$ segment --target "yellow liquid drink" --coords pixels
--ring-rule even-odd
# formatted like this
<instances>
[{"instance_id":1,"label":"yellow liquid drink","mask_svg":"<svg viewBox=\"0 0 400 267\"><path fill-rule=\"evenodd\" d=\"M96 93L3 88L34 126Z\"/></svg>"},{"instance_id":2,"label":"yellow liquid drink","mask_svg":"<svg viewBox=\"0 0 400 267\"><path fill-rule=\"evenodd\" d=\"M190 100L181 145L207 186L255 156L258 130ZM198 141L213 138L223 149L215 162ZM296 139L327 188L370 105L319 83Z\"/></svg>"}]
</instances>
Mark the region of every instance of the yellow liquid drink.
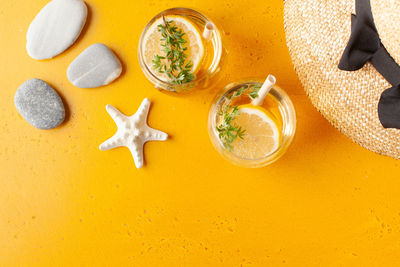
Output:
<instances>
[{"instance_id":1,"label":"yellow liquid drink","mask_svg":"<svg viewBox=\"0 0 400 267\"><path fill-rule=\"evenodd\" d=\"M283 155L293 139L296 125L295 111L292 103L284 91L275 85L270 91L259 105L253 105L252 102L258 95L258 91L261 87L263 83L256 81L247 81L229 85L217 96L212 105L209 115L209 133L213 144L223 157L237 165L248 167L259 167L267 165L273 162Z\"/></svg>"},{"instance_id":2,"label":"yellow liquid drink","mask_svg":"<svg viewBox=\"0 0 400 267\"><path fill-rule=\"evenodd\" d=\"M213 22L203 15L193 10L184 8L175 8L164 11L153 18L146 27L143 32L140 40L139 49L139 60L142 70L148 79L159 89L176 92L186 91L193 88L206 88L210 83L211 79L215 78L220 71L223 58L226 52L222 44L222 39L221 32ZM206 36L204 33L207 25L213 26Z\"/></svg>"}]
</instances>

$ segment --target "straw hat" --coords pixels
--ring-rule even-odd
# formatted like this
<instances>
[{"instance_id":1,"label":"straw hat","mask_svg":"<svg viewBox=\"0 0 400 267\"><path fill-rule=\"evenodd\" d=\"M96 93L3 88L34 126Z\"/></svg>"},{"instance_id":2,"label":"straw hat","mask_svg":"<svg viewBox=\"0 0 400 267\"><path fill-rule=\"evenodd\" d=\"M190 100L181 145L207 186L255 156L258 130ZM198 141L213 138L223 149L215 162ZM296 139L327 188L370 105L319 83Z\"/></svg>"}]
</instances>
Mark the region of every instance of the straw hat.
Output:
<instances>
[{"instance_id":1,"label":"straw hat","mask_svg":"<svg viewBox=\"0 0 400 267\"><path fill-rule=\"evenodd\" d=\"M356 13L355 0L336 0L332 1L320 0L284 0L284 18L287 43L294 66L301 82L306 92L314 105L330 123L358 144L374 152L400 159L400 130L389 125L383 126L381 110L378 110L382 93L394 84L388 82L377 70L376 66L368 62L355 71L346 71L338 68L351 35L352 28L351 15ZM400 1L396 0L361 0L369 5L381 44L387 51L395 62L400 63ZM396 118L400 121L400 112Z\"/></svg>"}]
</instances>

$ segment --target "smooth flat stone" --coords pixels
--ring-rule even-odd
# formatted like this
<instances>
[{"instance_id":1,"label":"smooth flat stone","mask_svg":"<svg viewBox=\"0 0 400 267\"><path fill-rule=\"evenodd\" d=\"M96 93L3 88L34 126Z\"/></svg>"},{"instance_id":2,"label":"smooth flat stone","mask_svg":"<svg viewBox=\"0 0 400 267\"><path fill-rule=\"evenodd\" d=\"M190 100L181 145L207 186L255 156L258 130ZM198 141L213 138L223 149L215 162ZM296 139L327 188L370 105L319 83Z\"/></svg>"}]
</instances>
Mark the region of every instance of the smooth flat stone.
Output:
<instances>
[{"instance_id":1,"label":"smooth flat stone","mask_svg":"<svg viewBox=\"0 0 400 267\"><path fill-rule=\"evenodd\" d=\"M68 78L72 84L80 88L90 88L99 87L110 83L120 76L122 69L120 61L106 45L97 42L86 49L72 62L68 68L67 73Z\"/></svg>"},{"instance_id":2,"label":"smooth flat stone","mask_svg":"<svg viewBox=\"0 0 400 267\"><path fill-rule=\"evenodd\" d=\"M36 128L43 129L51 129L56 127L62 123L65 117L65 109L62 100L56 91L48 84L44 81L39 79L30 79L25 82L18 88L14 97L14 102L18 111L25 120Z\"/></svg>"},{"instance_id":3,"label":"smooth flat stone","mask_svg":"<svg viewBox=\"0 0 400 267\"><path fill-rule=\"evenodd\" d=\"M46 5L37 15L31 23L27 33L27 41L26 48L28 53L32 58L40 60L52 58L63 52L74 43L79 36L85 24L87 16L87 8L85 4L82 0L53 0Z\"/></svg>"}]
</instances>

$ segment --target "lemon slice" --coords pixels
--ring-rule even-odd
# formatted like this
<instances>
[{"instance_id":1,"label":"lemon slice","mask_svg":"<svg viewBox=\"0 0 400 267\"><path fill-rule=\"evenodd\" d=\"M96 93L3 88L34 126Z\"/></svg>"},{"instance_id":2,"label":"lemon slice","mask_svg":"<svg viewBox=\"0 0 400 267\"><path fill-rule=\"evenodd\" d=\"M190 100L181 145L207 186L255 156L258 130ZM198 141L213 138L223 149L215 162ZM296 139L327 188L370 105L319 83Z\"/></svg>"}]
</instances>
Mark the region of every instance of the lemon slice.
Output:
<instances>
[{"instance_id":1,"label":"lemon slice","mask_svg":"<svg viewBox=\"0 0 400 267\"><path fill-rule=\"evenodd\" d=\"M164 16L166 21L173 21L172 25L177 27L186 34L182 37L188 42L183 46L188 48L185 52L187 56L185 63L191 61L193 65L191 72L195 74L200 66L204 55L204 47L201 35L196 25L184 17L175 15ZM165 56L165 52L162 51L161 40L162 36L158 29L158 25L164 24L163 18L161 17L152 24L146 32L143 38L143 54L145 63L151 70L155 76L168 83L169 79L167 75L159 72L153 68L154 55Z\"/></svg>"},{"instance_id":2,"label":"lemon slice","mask_svg":"<svg viewBox=\"0 0 400 267\"><path fill-rule=\"evenodd\" d=\"M264 108L252 105L243 105L239 106L239 113L234 122L246 130L244 139L237 138L232 144L234 154L242 158L249 159L256 159L264 157L273 152L280 146L280 132L278 128L275 116Z\"/></svg>"}]
</instances>

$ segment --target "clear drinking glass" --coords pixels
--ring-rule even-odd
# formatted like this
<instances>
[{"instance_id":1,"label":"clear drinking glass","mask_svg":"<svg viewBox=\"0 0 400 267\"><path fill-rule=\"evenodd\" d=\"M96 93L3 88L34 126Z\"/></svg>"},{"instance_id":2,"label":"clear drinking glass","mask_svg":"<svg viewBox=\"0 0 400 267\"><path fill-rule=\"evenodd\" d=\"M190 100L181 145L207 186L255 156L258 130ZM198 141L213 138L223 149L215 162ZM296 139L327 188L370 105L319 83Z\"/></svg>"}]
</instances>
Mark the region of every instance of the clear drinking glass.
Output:
<instances>
[{"instance_id":1,"label":"clear drinking glass","mask_svg":"<svg viewBox=\"0 0 400 267\"><path fill-rule=\"evenodd\" d=\"M280 124L278 128L281 135L279 145L276 150L263 157L254 159L244 158L235 155L234 152L226 148L220 139L217 129L218 124L221 117L220 113L230 100L230 96L236 93L241 88L251 86L262 86L262 81L257 79L247 79L247 80L229 84L217 95L213 101L209 112L208 125L209 136L214 146L223 157L235 165L254 168L261 167L271 164L278 159L285 153L292 141L295 133L296 125L296 116L294 107L288 95L279 87L274 85L264 100L263 107L264 108L277 119L278 123Z\"/></svg>"},{"instance_id":2,"label":"clear drinking glass","mask_svg":"<svg viewBox=\"0 0 400 267\"><path fill-rule=\"evenodd\" d=\"M207 88L221 70L223 60L227 52L223 44L223 39L221 30L209 18L194 10L186 8L173 8L164 11L155 16L148 24L142 33L139 44L138 54L140 66L146 77L154 84L157 89L178 92L186 91L195 88ZM159 19L164 16L181 16L190 21L194 25L201 35L204 51L204 55L199 65L199 67L194 80L190 82L181 84L176 84L160 79L157 75L156 71L151 64L146 64L144 52L145 51L144 42L144 37L151 26ZM212 25L213 29L213 33L209 39L205 39L202 34L206 26Z\"/></svg>"}]
</instances>

